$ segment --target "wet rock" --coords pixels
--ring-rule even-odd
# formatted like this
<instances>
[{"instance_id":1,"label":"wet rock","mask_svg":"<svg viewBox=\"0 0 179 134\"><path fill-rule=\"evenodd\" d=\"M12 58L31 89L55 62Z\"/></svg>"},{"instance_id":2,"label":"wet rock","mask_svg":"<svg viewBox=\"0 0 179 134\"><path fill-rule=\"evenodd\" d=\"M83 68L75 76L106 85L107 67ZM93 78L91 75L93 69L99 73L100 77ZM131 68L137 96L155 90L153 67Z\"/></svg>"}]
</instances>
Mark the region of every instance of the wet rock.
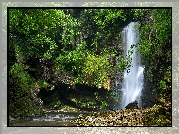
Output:
<instances>
[{"instance_id":1,"label":"wet rock","mask_svg":"<svg viewBox=\"0 0 179 134\"><path fill-rule=\"evenodd\" d=\"M125 108L128 109L138 109L138 104L136 100L128 104Z\"/></svg>"}]
</instances>

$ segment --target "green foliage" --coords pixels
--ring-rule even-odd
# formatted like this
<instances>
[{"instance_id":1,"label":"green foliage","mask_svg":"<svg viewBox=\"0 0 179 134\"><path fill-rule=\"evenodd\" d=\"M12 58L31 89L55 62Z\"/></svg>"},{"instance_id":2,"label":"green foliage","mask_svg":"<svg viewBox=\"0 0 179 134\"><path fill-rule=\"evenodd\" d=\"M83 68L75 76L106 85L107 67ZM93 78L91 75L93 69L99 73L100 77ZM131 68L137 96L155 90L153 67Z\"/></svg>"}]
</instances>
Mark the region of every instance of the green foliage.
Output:
<instances>
[{"instance_id":1,"label":"green foliage","mask_svg":"<svg viewBox=\"0 0 179 134\"><path fill-rule=\"evenodd\" d=\"M63 50L65 51L65 49L72 41L73 36L75 36L80 33L75 30L78 25L75 19L70 16L71 15L66 15L62 10L50 9L44 9L46 10L40 9L10 9L9 12L9 26L12 39L17 47L21 52L23 56L27 58L32 55L36 57L44 56L44 57L49 59L54 58L55 54L59 51L59 47L57 43L60 40L56 41L57 36L61 36L60 44L61 43L65 45ZM60 35L58 35L58 32L61 32ZM60 31L57 31L57 27L58 29Z\"/></svg>"},{"instance_id":2,"label":"green foliage","mask_svg":"<svg viewBox=\"0 0 179 134\"><path fill-rule=\"evenodd\" d=\"M101 9L96 11L94 16L94 20L101 30L102 29L103 29L108 26L112 24L116 25L117 23L114 22L117 20L119 20L119 18L123 21L127 20L126 19L126 17L123 10L121 10L113 9L115 10L111 9Z\"/></svg>"},{"instance_id":3,"label":"green foliage","mask_svg":"<svg viewBox=\"0 0 179 134\"><path fill-rule=\"evenodd\" d=\"M35 88L34 87L34 83L35 83L34 79L33 79L23 70L24 66L25 65L21 64L16 63L10 68L9 75L10 79L9 80L9 95L10 99L9 112L10 112L12 116L16 117L21 116L28 116L33 113L35 108L33 106L32 102L28 99L31 89Z\"/></svg>"},{"instance_id":4,"label":"green foliage","mask_svg":"<svg viewBox=\"0 0 179 134\"><path fill-rule=\"evenodd\" d=\"M171 79L171 74L170 76L171 70L171 9L153 9L147 10L143 13L143 9L140 9L135 11L136 16L140 16L137 18L141 17L141 21L140 32L141 37L139 41L139 50L143 57L143 62L146 66L147 67L146 78L154 85L159 85L160 89L160 92L157 87L157 92L164 96L170 92L171 92L171 81L168 80ZM142 21L142 17L145 15L148 17L146 21L145 17Z\"/></svg>"},{"instance_id":5,"label":"green foliage","mask_svg":"<svg viewBox=\"0 0 179 134\"><path fill-rule=\"evenodd\" d=\"M99 55L89 54L87 57L86 62L85 60L84 66L82 72L83 73L84 81L86 81L90 84L88 85L93 85L93 84L95 85L102 84L106 78L107 74L109 74L110 66L108 60L108 55Z\"/></svg>"},{"instance_id":6,"label":"green foliage","mask_svg":"<svg viewBox=\"0 0 179 134\"><path fill-rule=\"evenodd\" d=\"M161 92L161 96L164 97L170 94L171 94L171 85L172 87L171 82L171 66L169 66L165 73L164 72L163 78L160 82L160 87L161 91L159 92Z\"/></svg>"},{"instance_id":7,"label":"green foliage","mask_svg":"<svg viewBox=\"0 0 179 134\"><path fill-rule=\"evenodd\" d=\"M104 109L108 106L110 105L106 102L105 101L101 101L101 104L100 109Z\"/></svg>"},{"instance_id":8,"label":"green foliage","mask_svg":"<svg viewBox=\"0 0 179 134\"><path fill-rule=\"evenodd\" d=\"M54 88L54 85L49 83L44 80L39 80L37 81L38 85L42 88L46 88L44 89L49 88Z\"/></svg>"},{"instance_id":9,"label":"green foliage","mask_svg":"<svg viewBox=\"0 0 179 134\"><path fill-rule=\"evenodd\" d=\"M165 111L165 110L162 105L154 105L152 108L148 109L148 112L144 114L143 118L144 126L171 126L171 121L167 119L167 117Z\"/></svg>"},{"instance_id":10,"label":"green foliage","mask_svg":"<svg viewBox=\"0 0 179 134\"><path fill-rule=\"evenodd\" d=\"M96 110L100 110L104 109L103 110L110 105L111 105L106 98L105 100L104 97L105 97L108 95L105 93L104 92L99 94L99 90L93 94L91 92L89 93L88 91L84 92L82 96L81 95L77 96L79 95L72 95L75 97L71 97L71 99L70 100L75 103L78 108L82 110L84 109L89 110L87 109L91 110L90 109ZM84 90L86 89L81 89Z\"/></svg>"},{"instance_id":11,"label":"green foliage","mask_svg":"<svg viewBox=\"0 0 179 134\"><path fill-rule=\"evenodd\" d=\"M82 68L85 57L85 53L82 53L84 52L79 50L79 51L72 50L74 51L70 51L68 54L64 55L60 55L56 60L61 68L62 68L68 72L73 73L71 74L77 75L78 71L79 73Z\"/></svg>"},{"instance_id":12,"label":"green foliage","mask_svg":"<svg viewBox=\"0 0 179 134\"><path fill-rule=\"evenodd\" d=\"M165 89L166 89L166 85L165 81L162 81L161 79L160 84L160 88Z\"/></svg>"},{"instance_id":13,"label":"green foliage","mask_svg":"<svg viewBox=\"0 0 179 134\"><path fill-rule=\"evenodd\" d=\"M82 31L84 34L88 36L88 45L91 45L94 49L92 50L98 52L101 45L110 44L112 45L113 40L115 40L115 38L119 37L120 27L125 26L125 21L130 18L132 17L130 16L129 18L125 17L129 14L130 10L126 10L110 9L85 9L85 10L81 12L81 16L80 18Z\"/></svg>"},{"instance_id":14,"label":"green foliage","mask_svg":"<svg viewBox=\"0 0 179 134\"><path fill-rule=\"evenodd\" d=\"M25 68L29 67L28 62L32 57L38 59L48 59L57 69L54 71L58 73L58 69L68 73L74 77L74 82L94 86L101 87L108 83L109 78L115 69L119 69L122 71L130 67L131 60L130 57L125 57L120 53L121 37L120 33L123 27L132 21L137 21L141 24L135 27L140 29L140 39L138 43L139 50L142 56L143 62L147 67L146 75L149 80L152 83L159 86L160 93L165 94L171 91L171 14L171 10L167 9L9 9L9 25L10 55L10 93L11 111L17 107L16 114L20 108L21 115L28 113L30 108L26 109L27 105L26 104L17 106L22 100L31 106L31 104L27 103L28 99L24 96L27 96L30 90L34 89L34 83L38 82L41 88L53 87L53 84L42 79L34 80L36 79L30 77ZM113 60L117 57L119 61L116 66ZM131 54L133 53L132 47L128 53ZM47 66L43 63L39 63L42 67ZM102 101L102 107L107 105ZM28 69L33 71L33 68ZM53 69L49 67L48 69Z\"/></svg>"},{"instance_id":15,"label":"green foliage","mask_svg":"<svg viewBox=\"0 0 179 134\"><path fill-rule=\"evenodd\" d=\"M10 78L14 80L12 82L20 86L18 87L21 88L22 92L19 92L20 93L19 95L22 93L23 96L23 92L25 92L29 90L29 89L25 87L27 87L32 86L28 84L32 84L30 82L30 76L23 70L24 66L25 65L16 63L10 68L9 75L11 76Z\"/></svg>"}]
</instances>

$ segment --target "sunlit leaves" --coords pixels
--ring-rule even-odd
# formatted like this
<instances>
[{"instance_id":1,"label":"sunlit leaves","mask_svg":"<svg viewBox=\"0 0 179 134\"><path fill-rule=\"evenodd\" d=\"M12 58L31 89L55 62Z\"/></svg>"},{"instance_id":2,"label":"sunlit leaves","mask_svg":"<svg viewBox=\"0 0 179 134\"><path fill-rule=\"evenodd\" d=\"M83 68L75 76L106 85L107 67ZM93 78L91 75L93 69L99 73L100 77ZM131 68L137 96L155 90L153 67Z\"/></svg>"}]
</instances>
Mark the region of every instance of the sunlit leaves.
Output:
<instances>
[{"instance_id":1,"label":"sunlit leaves","mask_svg":"<svg viewBox=\"0 0 179 134\"><path fill-rule=\"evenodd\" d=\"M93 85L94 83L94 85L103 84L103 82L104 82L106 78L109 73L110 65L108 60L107 55L99 55L89 54L87 57L86 62L85 60L84 66L82 72L83 74L84 80L85 78L88 83L89 84ZM87 76L86 79L84 76ZM91 83L88 82L90 81Z\"/></svg>"},{"instance_id":2,"label":"sunlit leaves","mask_svg":"<svg viewBox=\"0 0 179 134\"><path fill-rule=\"evenodd\" d=\"M94 17L94 20L99 27L100 29L101 27L101 29L106 27L111 24L117 25L116 24L115 22L120 19L120 20L125 21L127 19L125 13L122 12L124 12L123 10L109 9L99 9L101 10L96 10Z\"/></svg>"}]
</instances>

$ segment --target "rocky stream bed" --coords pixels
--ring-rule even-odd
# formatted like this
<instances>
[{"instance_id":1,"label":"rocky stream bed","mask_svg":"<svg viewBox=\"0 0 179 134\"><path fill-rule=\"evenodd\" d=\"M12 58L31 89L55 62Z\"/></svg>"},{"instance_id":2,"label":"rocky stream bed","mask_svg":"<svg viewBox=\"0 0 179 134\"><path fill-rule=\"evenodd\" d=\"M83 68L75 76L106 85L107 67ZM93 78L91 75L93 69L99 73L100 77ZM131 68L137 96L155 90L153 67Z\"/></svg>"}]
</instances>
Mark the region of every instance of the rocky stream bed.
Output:
<instances>
[{"instance_id":1,"label":"rocky stream bed","mask_svg":"<svg viewBox=\"0 0 179 134\"><path fill-rule=\"evenodd\" d=\"M163 104L155 105L149 108L140 108L136 107L136 103L135 101L126 106L126 109L122 110L115 110L111 109L106 111L101 112L93 111L89 112L85 111L76 111L67 109L53 110L45 110L43 116L39 117L29 117L19 121L11 119L10 120L10 125L13 126L171 126L171 103L166 101Z\"/></svg>"},{"instance_id":2,"label":"rocky stream bed","mask_svg":"<svg viewBox=\"0 0 179 134\"><path fill-rule=\"evenodd\" d=\"M154 105L153 107L149 108L141 109L143 108L135 109L129 109L112 111L100 112L94 112L91 114L87 116L83 115L82 114L78 116L76 120L72 122L78 126L171 126L171 120L168 119L161 115L159 115L159 113L161 114L163 107L160 105ZM155 120L156 122L152 121ZM163 114L165 114L164 112Z\"/></svg>"}]
</instances>

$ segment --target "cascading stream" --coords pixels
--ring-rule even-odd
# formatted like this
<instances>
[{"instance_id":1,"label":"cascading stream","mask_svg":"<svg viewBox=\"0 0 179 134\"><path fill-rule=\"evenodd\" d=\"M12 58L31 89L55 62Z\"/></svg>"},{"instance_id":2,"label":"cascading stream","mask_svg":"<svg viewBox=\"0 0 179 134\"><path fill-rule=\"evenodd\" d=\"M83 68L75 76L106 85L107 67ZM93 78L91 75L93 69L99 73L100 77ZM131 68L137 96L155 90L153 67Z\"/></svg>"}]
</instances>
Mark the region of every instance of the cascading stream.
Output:
<instances>
[{"instance_id":1,"label":"cascading stream","mask_svg":"<svg viewBox=\"0 0 179 134\"><path fill-rule=\"evenodd\" d=\"M124 77L122 87L122 98L121 109L123 109L130 103L136 100L138 103L139 108L141 105L141 101L140 97L141 95L141 91L143 87L143 83L144 75L143 76L144 68L141 64L141 60L140 53L137 52L137 47L133 47L133 52L130 57L132 60L130 68L129 67L130 72L127 72L127 70L124 71ZM133 22L132 22L126 26L123 30L122 32L122 36L124 51L124 55L128 55L128 51L130 50L131 46L131 45L135 45L139 39L139 30L133 26L137 23Z\"/></svg>"}]
</instances>

